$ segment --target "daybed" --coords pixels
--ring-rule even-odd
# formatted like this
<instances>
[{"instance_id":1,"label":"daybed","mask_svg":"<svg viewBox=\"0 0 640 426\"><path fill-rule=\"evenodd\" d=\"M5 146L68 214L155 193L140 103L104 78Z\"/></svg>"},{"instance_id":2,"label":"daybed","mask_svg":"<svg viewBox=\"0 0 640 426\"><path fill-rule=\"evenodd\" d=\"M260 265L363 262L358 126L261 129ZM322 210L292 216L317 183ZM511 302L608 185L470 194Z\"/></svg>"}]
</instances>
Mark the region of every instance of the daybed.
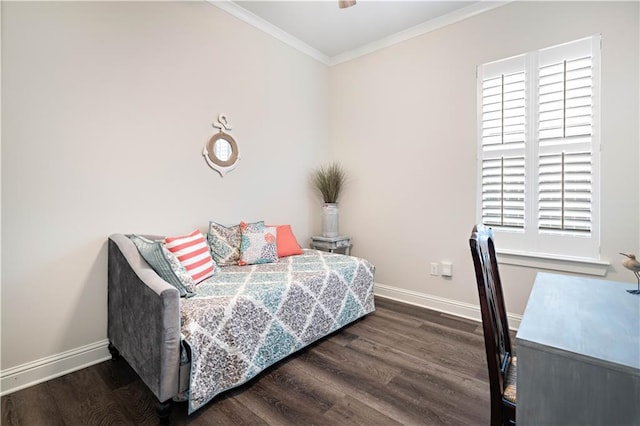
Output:
<instances>
[{"instance_id":1,"label":"daybed","mask_svg":"<svg viewBox=\"0 0 640 426\"><path fill-rule=\"evenodd\" d=\"M245 383L267 367L374 310L373 285L374 266L366 260L350 256L304 249L302 254L280 258L277 262L257 265L219 267L213 276L199 284L194 296L181 298L178 290L160 277L147 263L129 237L123 234L115 234L109 237L108 270L108 328L109 348L114 358L122 356L137 373L159 401L158 412L161 418L168 417L171 400L187 391L190 414L222 392Z\"/></svg>"}]
</instances>

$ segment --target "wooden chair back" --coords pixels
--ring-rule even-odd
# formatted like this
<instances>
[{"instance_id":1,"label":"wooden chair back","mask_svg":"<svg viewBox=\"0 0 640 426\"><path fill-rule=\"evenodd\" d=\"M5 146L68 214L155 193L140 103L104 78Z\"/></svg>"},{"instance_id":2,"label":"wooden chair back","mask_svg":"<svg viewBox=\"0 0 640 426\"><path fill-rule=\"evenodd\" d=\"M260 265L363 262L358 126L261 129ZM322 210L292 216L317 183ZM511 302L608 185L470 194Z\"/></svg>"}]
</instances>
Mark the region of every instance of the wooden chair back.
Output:
<instances>
[{"instance_id":1,"label":"wooden chair back","mask_svg":"<svg viewBox=\"0 0 640 426\"><path fill-rule=\"evenodd\" d=\"M493 240L493 233L492 229L483 225L476 225L473 230L469 242L474 263L482 320L486 354L490 384L491 406L491 425L509 424L508 417L513 417L512 421L515 423L515 404L507 404L507 411L513 411L513 416L505 412L505 401L503 397L506 385L506 376L511 363L512 349L500 277Z\"/></svg>"}]
</instances>

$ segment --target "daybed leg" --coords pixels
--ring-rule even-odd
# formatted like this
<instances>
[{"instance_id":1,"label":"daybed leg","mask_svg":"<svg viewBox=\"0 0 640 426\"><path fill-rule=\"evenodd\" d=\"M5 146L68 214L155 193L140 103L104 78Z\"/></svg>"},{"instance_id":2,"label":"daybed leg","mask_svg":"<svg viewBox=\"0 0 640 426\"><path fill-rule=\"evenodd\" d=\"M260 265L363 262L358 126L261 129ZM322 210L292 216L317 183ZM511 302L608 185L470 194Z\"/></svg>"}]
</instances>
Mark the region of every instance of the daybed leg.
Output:
<instances>
[{"instance_id":1,"label":"daybed leg","mask_svg":"<svg viewBox=\"0 0 640 426\"><path fill-rule=\"evenodd\" d=\"M171 398L167 401L163 402L158 402L156 410L158 416L160 425L169 425L169 418L173 407Z\"/></svg>"},{"instance_id":2,"label":"daybed leg","mask_svg":"<svg viewBox=\"0 0 640 426\"><path fill-rule=\"evenodd\" d=\"M120 356L118 349L111 343L109 343L108 348L109 351L111 355L113 361L119 360Z\"/></svg>"}]
</instances>

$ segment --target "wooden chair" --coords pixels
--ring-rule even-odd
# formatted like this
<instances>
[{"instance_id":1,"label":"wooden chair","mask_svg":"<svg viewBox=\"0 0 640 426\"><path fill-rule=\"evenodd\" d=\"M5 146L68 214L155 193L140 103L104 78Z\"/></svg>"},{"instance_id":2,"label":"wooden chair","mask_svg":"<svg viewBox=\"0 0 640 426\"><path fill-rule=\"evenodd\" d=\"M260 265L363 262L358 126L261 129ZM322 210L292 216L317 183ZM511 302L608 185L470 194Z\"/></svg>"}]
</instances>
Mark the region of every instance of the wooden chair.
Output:
<instances>
[{"instance_id":1,"label":"wooden chair","mask_svg":"<svg viewBox=\"0 0 640 426\"><path fill-rule=\"evenodd\" d=\"M475 269L481 312L490 385L491 409L491 425L514 425L516 417L516 378L517 360L513 355L503 295L493 239L493 233L492 229L483 225L476 225L473 230L469 241Z\"/></svg>"}]
</instances>

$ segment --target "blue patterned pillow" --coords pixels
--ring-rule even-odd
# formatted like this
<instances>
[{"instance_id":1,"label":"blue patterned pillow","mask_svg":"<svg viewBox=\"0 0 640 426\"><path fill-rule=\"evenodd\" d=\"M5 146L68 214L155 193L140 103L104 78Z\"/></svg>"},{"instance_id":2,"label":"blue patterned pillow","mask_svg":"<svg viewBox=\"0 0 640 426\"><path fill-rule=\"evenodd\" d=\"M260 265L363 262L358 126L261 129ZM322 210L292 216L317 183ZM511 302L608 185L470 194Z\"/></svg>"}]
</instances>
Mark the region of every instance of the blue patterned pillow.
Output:
<instances>
[{"instance_id":1,"label":"blue patterned pillow","mask_svg":"<svg viewBox=\"0 0 640 426\"><path fill-rule=\"evenodd\" d=\"M130 238L137 248L143 258L160 277L179 290L180 297L188 297L193 295L195 291L195 282L173 254L166 249L161 241L153 241L141 236L131 234Z\"/></svg>"},{"instance_id":2,"label":"blue patterned pillow","mask_svg":"<svg viewBox=\"0 0 640 426\"><path fill-rule=\"evenodd\" d=\"M210 221L207 238L212 256L216 264L220 266L238 265L240 257L240 248L241 234L240 225L226 226ZM264 227L264 222L263 221L248 224L253 227Z\"/></svg>"},{"instance_id":3,"label":"blue patterned pillow","mask_svg":"<svg viewBox=\"0 0 640 426\"><path fill-rule=\"evenodd\" d=\"M277 227L257 227L241 222L240 226L241 230L240 258L237 264L241 266L255 264L272 263L278 261L276 240L277 232Z\"/></svg>"}]
</instances>

